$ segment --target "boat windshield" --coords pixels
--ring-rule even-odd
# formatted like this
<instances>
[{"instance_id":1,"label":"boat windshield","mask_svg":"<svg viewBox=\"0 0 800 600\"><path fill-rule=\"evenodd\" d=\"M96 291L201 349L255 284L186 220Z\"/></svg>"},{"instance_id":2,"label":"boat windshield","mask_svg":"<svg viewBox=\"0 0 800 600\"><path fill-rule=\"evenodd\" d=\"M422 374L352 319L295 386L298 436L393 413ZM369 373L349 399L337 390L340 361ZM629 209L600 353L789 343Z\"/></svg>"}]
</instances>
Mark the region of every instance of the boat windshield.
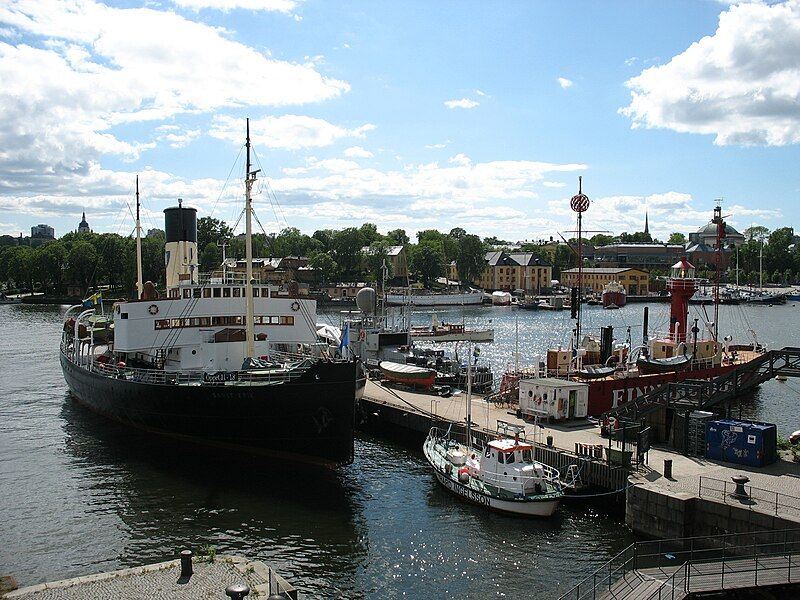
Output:
<instances>
[{"instance_id":1,"label":"boat windshield","mask_svg":"<svg viewBox=\"0 0 800 600\"><path fill-rule=\"evenodd\" d=\"M531 463L533 462L531 449L523 449L522 452L522 462L527 463Z\"/></svg>"},{"instance_id":2,"label":"boat windshield","mask_svg":"<svg viewBox=\"0 0 800 600\"><path fill-rule=\"evenodd\" d=\"M513 451L505 454L505 464L510 464L515 462L515 456Z\"/></svg>"}]
</instances>

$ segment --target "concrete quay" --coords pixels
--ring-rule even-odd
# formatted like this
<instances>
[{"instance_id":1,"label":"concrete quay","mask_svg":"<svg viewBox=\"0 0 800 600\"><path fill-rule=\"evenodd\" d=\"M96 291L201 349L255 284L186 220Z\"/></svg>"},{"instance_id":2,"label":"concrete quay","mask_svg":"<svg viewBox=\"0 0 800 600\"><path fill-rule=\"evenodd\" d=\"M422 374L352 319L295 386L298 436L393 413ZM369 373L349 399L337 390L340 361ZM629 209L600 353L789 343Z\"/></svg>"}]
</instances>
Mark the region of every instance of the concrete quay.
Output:
<instances>
[{"instance_id":1,"label":"concrete quay","mask_svg":"<svg viewBox=\"0 0 800 600\"><path fill-rule=\"evenodd\" d=\"M211 560L194 560L192 566L193 574L187 577L181 577L181 560L175 560L20 588L0 596L4 600L108 600L113 599L188 600L226 598L226 587L238 584L246 584L250 590L247 600L251 598L269 598L275 595L281 598L297 600L297 591L264 563L235 556L218 556Z\"/></svg>"},{"instance_id":2,"label":"concrete quay","mask_svg":"<svg viewBox=\"0 0 800 600\"><path fill-rule=\"evenodd\" d=\"M800 464L780 460L761 469L684 455L665 446L651 447L646 463L632 469L608 465L608 461L575 456L576 444L609 447L609 440L600 435L600 428L592 421L546 424L534 431L533 425L518 418L512 407L485 402L483 397L474 394L472 404L472 420L475 427L496 432L498 420L526 427L526 433L537 442L536 458L564 472L570 463L591 475L589 484L611 494L624 491L626 523L636 532L647 537L673 538L794 528L800 526ZM421 441L434 423L446 427L451 423L464 426L466 394L443 399L432 394L401 389L370 380L367 384L361 406L364 418L376 425L404 431ZM732 476L743 475L749 477L748 498L734 497ZM665 461L671 461L672 475L664 477ZM547 449L543 443L550 435L553 439L553 449ZM611 448L617 447L617 442L611 442Z\"/></svg>"}]
</instances>

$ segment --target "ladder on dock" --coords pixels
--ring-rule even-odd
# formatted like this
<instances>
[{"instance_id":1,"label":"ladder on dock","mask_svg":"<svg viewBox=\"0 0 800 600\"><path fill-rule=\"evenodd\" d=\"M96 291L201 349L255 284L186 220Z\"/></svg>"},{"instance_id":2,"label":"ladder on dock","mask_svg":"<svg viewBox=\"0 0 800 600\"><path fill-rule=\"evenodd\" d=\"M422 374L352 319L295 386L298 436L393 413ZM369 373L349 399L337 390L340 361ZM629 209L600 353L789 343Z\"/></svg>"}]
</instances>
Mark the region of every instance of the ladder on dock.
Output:
<instances>
[{"instance_id":1,"label":"ladder on dock","mask_svg":"<svg viewBox=\"0 0 800 600\"><path fill-rule=\"evenodd\" d=\"M755 359L737 367L725 374L708 381L688 379L682 382L666 384L604 413L603 417L610 417L637 422L648 415L663 408L677 408L693 410L709 410L753 389L778 375L793 377L800 377L800 347L787 347L780 350L769 351Z\"/></svg>"},{"instance_id":2,"label":"ladder on dock","mask_svg":"<svg viewBox=\"0 0 800 600\"><path fill-rule=\"evenodd\" d=\"M800 529L782 530L637 542L606 563L562 596L558 600L680 600L696 593L729 590L740 590L783 585L800 585Z\"/></svg>"}]
</instances>

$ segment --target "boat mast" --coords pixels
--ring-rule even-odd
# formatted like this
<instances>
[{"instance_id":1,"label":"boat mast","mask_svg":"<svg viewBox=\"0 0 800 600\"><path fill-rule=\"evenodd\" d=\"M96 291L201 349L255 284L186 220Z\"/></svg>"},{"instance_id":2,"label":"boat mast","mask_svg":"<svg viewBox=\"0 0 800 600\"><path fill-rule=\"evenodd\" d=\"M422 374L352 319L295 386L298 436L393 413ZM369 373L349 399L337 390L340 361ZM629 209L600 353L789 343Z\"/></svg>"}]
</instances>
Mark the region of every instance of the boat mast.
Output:
<instances>
[{"instance_id":1,"label":"boat mast","mask_svg":"<svg viewBox=\"0 0 800 600\"><path fill-rule=\"evenodd\" d=\"M467 448L471 449L471 415L472 393L472 361L473 347L470 347L470 351L468 355L467 366L467 390L466 413L466 426Z\"/></svg>"},{"instance_id":2,"label":"boat mast","mask_svg":"<svg viewBox=\"0 0 800 600\"><path fill-rule=\"evenodd\" d=\"M588 209L589 205L589 199L586 195L582 193L582 176L579 176L579 189L578 194L572 197L570 201L570 206L573 211L577 213L578 238L577 251L578 267L577 288L577 296L573 295L573 299L578 305L571 309L576 318L575 339L575 343L574 347L576 352L580 343L581 319L582 276L583 272L582 241L582 213Z\"/></svg>"},{"instance_id":3,"label":"boat mast","mask_svg":"<svg viewBox=\"0 0 800 600\"><path fill-rule=\"evenodd\" d=\"M713 222L716 226L716 242L715 263L716 269L715 273L714 292L714 340L717 341L719 332L719 303L720 301L719 294L723 240L725 236L725 224L721 214L721 205L715 206ZM721 203L722 199L717 201Z\"/></svg>"},{"instance_id":4,"label":"boat mast","mask_svg":"<svg viewBox=\"0 0 800 600\"><path fill-rule=\"evenodd\" d=\"M759 261L759 293L763 293L763 256L764 236L761 234L760 239L761 246L760 244Z\"/></svg>"},{"instance_id":5,"label":"boat mast","mask_svg":"<svg viewBox=\"0 0 800 600\"><path fill-rule=\"evenodd\" d=\"M249 121L249 117L246 121L246 166L245 189L245 229L246 236L245 240L246 254L246 358L251 358L255 356L254 329L253 277L252 224L252 201L251 197L252 187L259 169L251 172L251 147Z\"/></svg>"},{"instance_id":6,"label":"boat mast","mask_svg":"<svg viewBox=\"0 0 800 600\"><path fill-rule=\"evenodd\" d=\"M142 258L141 235L140 210L139 179L137 174L136 179L136 255L137 277L136 287L137 299L141 299L143 291L143 281Z\"/></svg>"}]
</instances>

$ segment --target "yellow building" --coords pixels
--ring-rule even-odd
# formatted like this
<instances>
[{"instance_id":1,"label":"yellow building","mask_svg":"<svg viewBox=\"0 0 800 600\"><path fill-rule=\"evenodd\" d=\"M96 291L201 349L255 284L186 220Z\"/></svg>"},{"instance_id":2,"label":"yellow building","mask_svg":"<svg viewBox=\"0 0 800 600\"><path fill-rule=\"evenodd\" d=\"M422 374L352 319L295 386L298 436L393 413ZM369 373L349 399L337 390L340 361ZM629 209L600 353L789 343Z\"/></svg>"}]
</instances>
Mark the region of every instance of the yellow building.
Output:
<instances>
[{"instance_id":1,"label":"yellow building","mask_svg":"<svg viewBox=\"0 0 800 600\"><path fill-rule=\"evenodd\" d=\"M623 285L628 295L647 295L649 291L649 275L647 271L634 268L607 268L583 268L582 287L600 293L608 283L615 281ZM578 268L573 268L561 271L561 284L568 287L578 286Z\"/></svg>"},{"instance_id":2,"label":"yellow building","mask_svg":"<svg viewBox=\"0 0 800 600\"><path fill-rule=\"evenodd\" d=\"M387 265L389 268L389 277L394 278L398 277L403 278L408 278L408 265L406 249L402 244L397 246L390 246L386 248L387 260ZM362 256L368 255L375 251L372 247L366 246L362 248Z\"/></svg>"},{"instance_id":3,"label":"yellow building","mask_svg":"<svg viewBox=\"0 0 800 600\"><path fill-rule=\"evenodd\" d=\"M529 292L538 292L545 288L550 287L552 276L552 264L531 253L509 253L502 251L492 251L485 255L486 266L481 276L470 282L484 289L511 291L520 289ZM456 266L454 262L449 265L448 278L454 280L460 280Z\"/></svg>"}]
</instances>

